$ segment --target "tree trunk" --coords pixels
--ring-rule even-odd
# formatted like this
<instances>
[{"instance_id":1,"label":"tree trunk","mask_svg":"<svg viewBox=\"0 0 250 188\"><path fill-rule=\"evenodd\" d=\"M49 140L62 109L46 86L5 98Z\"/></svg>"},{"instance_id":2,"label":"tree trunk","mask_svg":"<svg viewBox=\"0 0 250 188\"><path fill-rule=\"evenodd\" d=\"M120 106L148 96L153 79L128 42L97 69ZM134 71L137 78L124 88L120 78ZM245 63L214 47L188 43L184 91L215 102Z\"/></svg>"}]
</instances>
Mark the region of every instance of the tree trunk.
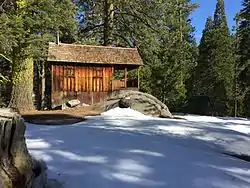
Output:
<instances>
[{"instance_id":1,"label":"tree trunk","mask_svg":"<svg viewBox=\"0 0 250 188\"><path fill-rule=\"evenodd\" d=\"M22 63L23 67L18 71L13 70L12 76L13 88L12 86L11 100L9 106L9 107L17 109L20 111L27 111L34 110L35 108L33 102L33 96L32 98L33 92L33 74L34 76L33 69L33 60L32 58L28 58ZM13 63L16 64L16 62Z\"/></svg>"},{"instance_id":2,"label":"tree trunk","mask_svg":"<svg viewBox=\"0 0 250 188\"><path fill-rule=\"evenodd\" d=\"M112 40L113 25L114 19L114 5L112 1L113 0L105 0L104 11L105 15L104 24L104 46L107 46L111 44Z\"/></svg>"},{"instance_id":3,"label":"tree trunk","mask_svg":"<svg viewBox=\"0 0 250 188\"><path fill-rule=\"evenodd\" d=\"M33 172L34 167L33 160L29 154L26 146L24 134L25 134L25 125L23 119L17 113L13 112L9 109L0 109L0 188L30 188L34 180L35 176Z\"/></svg>"}]
</instances>

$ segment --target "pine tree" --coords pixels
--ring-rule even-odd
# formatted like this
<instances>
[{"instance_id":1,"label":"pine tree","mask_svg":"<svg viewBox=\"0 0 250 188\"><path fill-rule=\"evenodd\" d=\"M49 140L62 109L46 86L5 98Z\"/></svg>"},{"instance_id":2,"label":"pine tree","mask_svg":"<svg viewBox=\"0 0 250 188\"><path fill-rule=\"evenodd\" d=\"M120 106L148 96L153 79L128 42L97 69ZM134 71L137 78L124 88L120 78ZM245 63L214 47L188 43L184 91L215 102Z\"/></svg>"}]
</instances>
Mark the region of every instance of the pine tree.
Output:
<instances>
[{"instance_id":1,"label":"pine tree","mask_svg":"<svg viewBox=\"0 0 250 188\"><path fill-rule=\"evenodd\" d=\"M232 114L233 112L232 104L233 98L234 73L234 63L233 42L231 34L230 36L230 31L228 27L225 13L224 0L218 0L215 11L214 16L214 25L212 41L211 62L213 65L213 69L215 76L216 80L214 84L214 93L215 95L213 99L215 104L215 108L219 115L223 115Z\"/></svg>"},{"instance_id":2,"label":"pine tree","mask_svg":"<svg viewBox=\"0 0 250 188\"><path fill-rule=\"evenodd\" d=\"M238 67L239 74L239 78L238 76L241 92L242 90L242 95L244 106L245 115L248 116L250 115L250 106L249 104L250 96L250 49L249 47L250 45L250 0L244 0L242 4L244 6L238 15L238 18L239 26L237 30L238 44L238 49L237 53L239 57Z\"/></svg>"},{"instance_id":3,"label":"pine tree","mask_svg":"<svg viewBox=\"0 0 250 188\"><path fill-rule=\"evenodd\" d=\"M188 17L196 6L193 5L190 0L178 0L170 1L154 0L156 1L142 0L129 1L109 0L106 8L107 0L96 1L95 4L89 3L90 6L83 6L88 13L85 16L84 22L81 23L82 27L83 38L87 39L83 36L91 36L91 41L106 45L108 40L109 45L129 47L137 47L144 62L140 86L143 91L154 95L170 106L174 110L178 109L186 97L186 82L189 78L190 74L195 62L195 50L196 46L193 36L193 28ZM113 15L107 14L107 10L113 10ZM107 15L111 16L107 20ZM95 17L93 14L95 11Z\"/></svg>"},{"instance_id":4,"label":"pine tree","mask_svg":"<svg viewBox=\"0 0 250 188\"><path fill-rule=\"evenodd\" d=\"M211 62L212 41L213 24L213 20L211 16L210 15L207 19L200 43L199 48L199 55L197 67L195 69L193 92L195 96L204 96L213 97L214 85L215 79L213 70L213 66Z\"/></svg>"},{"instance_id":5,"label":"pine tree","mask_svg":"<svg viewBox=\"0 0 250 188\"><path fill-rule=\"evenodd\" d=\"M57 31L65 31L65 27L72 31L75 27L75 8L71 1L67 0L63 0L59 2L55 0L35 0L33 1L23 0L16 1L11 11L4 11L1 15L1 23L0 32L0 38L4 39L1 43L0 53L6 57L8 57L11 67L11 79L12 87L11 100L9 106L22 110L30 110L34 109L32 96L33 92L33 67L34 59L45 57L47 45L46 47L47 42L54 39ZM8 33L5 32L7 28Z\"/></svg>"}]
</instances>

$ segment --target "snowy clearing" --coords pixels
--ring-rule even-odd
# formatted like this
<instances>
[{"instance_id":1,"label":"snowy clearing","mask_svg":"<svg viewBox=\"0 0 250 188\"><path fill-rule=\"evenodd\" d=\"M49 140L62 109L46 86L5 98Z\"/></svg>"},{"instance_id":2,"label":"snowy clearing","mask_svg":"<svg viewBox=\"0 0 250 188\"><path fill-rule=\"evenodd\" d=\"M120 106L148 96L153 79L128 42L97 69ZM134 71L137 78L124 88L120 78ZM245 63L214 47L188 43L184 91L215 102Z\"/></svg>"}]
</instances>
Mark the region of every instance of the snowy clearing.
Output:
<instances>
[{"instance_id":1,"label":"snowy clearing","mask_svg":"<svg viewBox=\"0 0 250 188\"><path fill-rule=\"evenodd\" d=\"M250 188L250 163L228 156L221 153L230 153L250 155L250 121L246 119L225 118L221 118L202 116L181 116L188 120L178 120L162 119L149 117L129 109L122 109L116 108L97 117L88 117L88 120L78 124L63 126L41 126L28 124L26 132L26 141L30 153L37 158L42 159L47 163L49 170L49 177L57 179L64 184L64 188L108 188L149 187L188 188L198 187L203 188Z\"/></svg>"}]
</instances>

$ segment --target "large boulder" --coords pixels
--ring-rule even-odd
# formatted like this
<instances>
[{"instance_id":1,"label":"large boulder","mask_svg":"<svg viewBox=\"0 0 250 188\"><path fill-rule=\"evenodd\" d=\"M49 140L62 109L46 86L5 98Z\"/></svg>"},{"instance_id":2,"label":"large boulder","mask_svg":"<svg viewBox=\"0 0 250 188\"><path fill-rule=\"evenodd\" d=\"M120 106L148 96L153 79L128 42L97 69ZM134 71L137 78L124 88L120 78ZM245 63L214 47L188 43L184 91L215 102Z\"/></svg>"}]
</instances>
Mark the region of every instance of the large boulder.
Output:
<instances>
[{"instance_id":1,"label":"large boulder","mask_svg":"<svg viewBox=\"0 0 250 188\"><path fill-rule=\"evenodd\" d=\"M106 108L106 109L110 109L114 107L118 107L118 106L123 108L125 107L129 107L142 113L146 115L158 116L160 117L169 118L173 118L173 117L169 110L167 106L155 97L149 94L137 91L123 90L113 94L109 99L109 101L117 101L119 102L110 103Z\"/></svg>"},{"instance_id":2,"label":"large boulder","mask_svg":"<svg viewBox=\"0 0 250 188\"><path fill-rule=\"evenodd\" d=\"M0 109L0 188L32 188L35 180L41 175L42 171L41 166L37 163L35 161L29 154L27 149L24 135L26 127L23 120L19 114L10 109Z\"/></svg>"}]
</instances>

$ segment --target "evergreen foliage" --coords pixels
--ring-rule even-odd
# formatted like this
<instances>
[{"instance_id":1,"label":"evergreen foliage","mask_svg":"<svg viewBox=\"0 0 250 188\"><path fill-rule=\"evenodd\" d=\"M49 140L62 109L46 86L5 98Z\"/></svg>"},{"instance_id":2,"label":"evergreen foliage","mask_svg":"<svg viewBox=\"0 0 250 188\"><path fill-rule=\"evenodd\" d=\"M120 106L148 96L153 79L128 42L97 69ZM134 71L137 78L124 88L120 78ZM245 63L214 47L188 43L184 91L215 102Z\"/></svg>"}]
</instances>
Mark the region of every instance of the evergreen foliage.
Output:
<instances>
[{"instance_id":1,"label":"evergreen foliage","mask_svg":"<svg viewBox=\"0 0 250 188\"><path fill-rule=\"evenodd\" d=\"M145 65L140 69L140 90L152 94L168 105L171 111L182 111L188 100L196 104L185 109L200 109L199 104L208 104L209 114L222 115L234 115L250 116L250 107L249 103L250 93L250 0L242 0L242 9L237 16L236 33L232 35L228 26L225 10L224 0L218 0L213 17L208 17L199 46L194 38L194 28L189 17L197 6L190 0L136 0L132 1L126 0L60 0L5 0L0 3L0 85L11 84L12 90L10 105L16 107L24 106L27 110L32 108L32 82L34 61L39 64L46 58L48 41L56 41L56 36L59 32L61 42L127 47L137 47ZM135 78L138 72L132 71L128 75Z\"/></svg>"},{"instance_id":2,"label":"evergreen foliage","mask_svg":"<svg viewBox=\"0 0 250 188\"><path fill-rule=\"evenodd\" d=\"M141 83L141 90L153 94L164 102L167 103L172 110L179 110L186 98L187 90L185 83L191 77L190 73L195 64L197 55L197 48L193 34L194 29L191 24L189 17L196 6L192 4L190 0L171 0L164 1L160 0L152 1L145 0L125 1L114 1L107 0L89 3L85 1L77 1L77 5L85 13L81 15L80 24L81 31L80 36L82 42L97 44L108 44L104 40L108 40L109 45L131 47L137 47L145 64L141 72L142 76ZM114 13L111 17L107 11L110 11L110 6ZM109 8L104 7L109 3ZM109 30L108 35L105 30Z\"/></svg>"},{"instance_id":3,"label":"evergreen foliage","mask_svg":"<svg viewBox=\"0 0 250 188\"><path fill-rule=\"evenodd\" d=\"M238 102L242 102L244 110L244 115L249 117L250 115L250 107L249 103L250 97L250 47L250 0L244 0L242 4L243 7L238 15L237 19L236 17L238 23L239 23L236 34L237 38L236 42L237 44L238 63L238 80L240 87L241 95L240 99L242 99Z\"/></svg>"},{"instance_id":4,"label":"evergreen foliage","mask_svg":"<svg viewBox=\"0 0 250 188\"><path fill-rule=\"evenodd\" d=\"M12 87L12 93L10 107L21 108L24 110L29 110L33 109L33 103L32 99L33 87L32 79L33 75L33 59L39 60L46 56L47 43L55 38L56 33L59 31L65 31L65 29L72 31L75 26L75 7L70 0L65 0L60 1L52 0L18 0L14 1L11 0L5 1L1 4L0 27L0 55L9 61L11 68L11 72L10 76ZM24 77L30 74L30 78L24 81ZM19 92L16 88L21 89Z\"/></svg>"},{"instance_id":5,"label":"evergreen foliage","mask_svg":"<svg viewBox=\"0 0 250 188\"><path fill-rule=\"evenodd\" d=\"M196 83L194 89L196 95L203 95L208 96L214 105L214 110L217 115L225 115L233 113L233 107L232 103L234 95L233 87L234 85L234 56L233 39L231 35L229 30L225 13L224 2L223 0L218 0L217 2L216 9L214 15L214 20L210 17L208 18L199 47L199 55L198 66L196 67L195 76Z\"/></svg>"}]
</instances>

